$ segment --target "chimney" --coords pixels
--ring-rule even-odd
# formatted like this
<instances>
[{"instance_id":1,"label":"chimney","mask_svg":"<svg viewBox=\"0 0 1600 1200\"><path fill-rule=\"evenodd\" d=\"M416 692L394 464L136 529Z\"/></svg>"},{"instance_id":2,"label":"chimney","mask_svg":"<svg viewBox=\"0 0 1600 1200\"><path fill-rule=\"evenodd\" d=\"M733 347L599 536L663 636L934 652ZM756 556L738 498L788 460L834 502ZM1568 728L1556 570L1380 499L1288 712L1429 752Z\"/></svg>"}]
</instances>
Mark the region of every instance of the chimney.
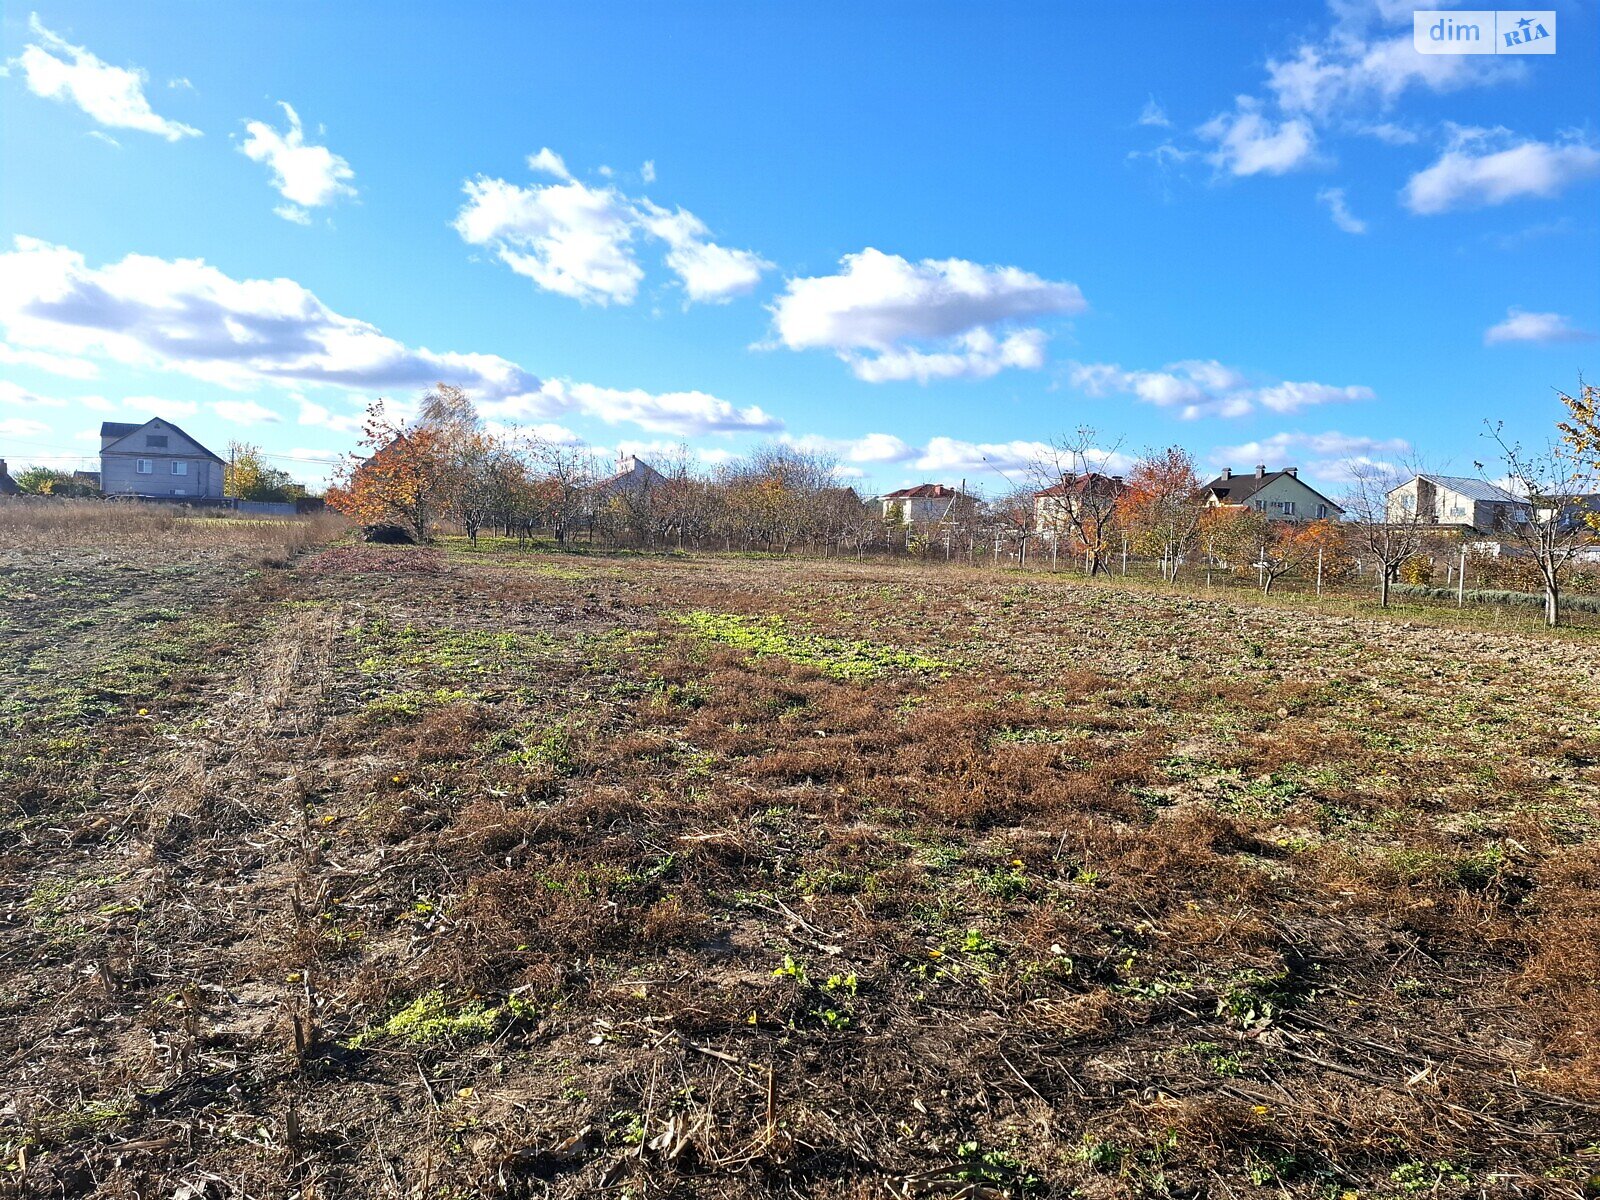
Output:
<instances>
[{"instance_id":1,"label":"chimney","mask_svg":"<svg viewBox=\"0 0 1600 1200\"><path fill-rule=\"evenodd\" d=\"M637 456L629 453L619 453L616 462L617 474L629 473L636 469L638 461Z\"/></svg>"},{"instance_id":2,"label":"chimney","mask_svg":"<svg viewBox=\"0 0 1600 1200\"><path fill-rule=\"evenodd\" d=\"M0 476L5 476L7 473L7 465L6 460L0 458Z\"/></svg>"},{"instance_id":3,"label":"chimney","mask_svg":"<svg viewBox=\"0 0 1600 1200\"><path fill-rule=\"evenodd\" d=\"M1266 469L1264 464L1258 464L1255 469L1255 477L1258 479L1263 478Z\"/></svg>"},{"instance_id":4,"label":"chimney","mask_svg":"<svg viewBox=\"0 0 1600 1200\"><path fill-rule=\"evenodd\" d=\"M1224 467L1221 472L1221 478L1224 480L1230 480L1232 474L1231 467Z\"/></svg>"},{"instance_id":5,"label":"chimney","mask_svg":"<svg viewBox=\"0 0 1600 1200\"><path fill-rule=\"evenodd\" d=\"M1285 474L1292 478L1298 478L1298 467L1290 467L1285 469Z\"/></svg>"}]
</instances>

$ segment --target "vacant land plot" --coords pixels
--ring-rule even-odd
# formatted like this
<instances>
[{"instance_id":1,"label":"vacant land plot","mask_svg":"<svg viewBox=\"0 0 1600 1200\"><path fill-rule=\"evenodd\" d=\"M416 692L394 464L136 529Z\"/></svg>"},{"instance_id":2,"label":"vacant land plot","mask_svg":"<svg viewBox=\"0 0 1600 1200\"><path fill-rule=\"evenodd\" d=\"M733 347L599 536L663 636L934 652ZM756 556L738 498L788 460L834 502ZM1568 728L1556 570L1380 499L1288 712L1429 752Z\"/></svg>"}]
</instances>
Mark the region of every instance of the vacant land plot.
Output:
<instances>
[{"instance_id":1,"label":"vacant land plot","mask_svg":"<svg viewBox=\"0 0 1600 1200\"><path fill-rule=\"evenodd\" d=\"M264 566L255 552L184 548L176 533L160 552L67 550L0 557L0 1079L0 1149L12 1184L40 1196L719 1196L1582 1196L1600 1170L1600 642L1417 624L963 569L705 558L618 558L342 547Z\"/></svg>"}]
</instances>

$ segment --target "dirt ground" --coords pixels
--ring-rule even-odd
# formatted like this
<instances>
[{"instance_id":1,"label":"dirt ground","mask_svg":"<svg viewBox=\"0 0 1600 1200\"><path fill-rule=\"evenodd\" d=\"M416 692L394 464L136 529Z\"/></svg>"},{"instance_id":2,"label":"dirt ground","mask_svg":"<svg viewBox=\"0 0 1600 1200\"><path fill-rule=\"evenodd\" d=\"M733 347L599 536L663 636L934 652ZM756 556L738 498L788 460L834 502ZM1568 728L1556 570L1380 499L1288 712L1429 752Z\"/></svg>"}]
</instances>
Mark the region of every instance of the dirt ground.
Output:
<instances>
[{"instance_id":1,"label":"dirt ground","mask_svg":"<svg viewBox=\"0 0 1600 1200\"><path fill-rule=\"evenodd\" d=\"M1600 1180L1600 637L1494 632L1000 571L730 557L622 557L341 546L284 559L175 544L135 552L86 549L0 554L0 1187L31 1196L183 1197L760 1196L1595 1196Z\"/></svg>"}]
</instances>

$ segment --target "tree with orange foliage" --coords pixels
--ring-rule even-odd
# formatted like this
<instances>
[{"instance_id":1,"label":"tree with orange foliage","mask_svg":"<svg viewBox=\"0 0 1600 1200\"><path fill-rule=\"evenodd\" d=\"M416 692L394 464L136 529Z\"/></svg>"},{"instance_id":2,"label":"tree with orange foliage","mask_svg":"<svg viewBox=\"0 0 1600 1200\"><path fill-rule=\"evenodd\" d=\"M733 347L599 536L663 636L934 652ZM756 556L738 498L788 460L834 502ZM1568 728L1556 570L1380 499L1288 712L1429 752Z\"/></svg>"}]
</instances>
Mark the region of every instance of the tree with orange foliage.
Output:
<instances>
[{"instance_id":1,"label":"tree with orange foliage","mask_svg":"<svg viewBox=\"0 0 1600 1200\"><path fill-rule=\"evenodd\" d=\"M1206 583L1209 588L1213 570L1221 564L1236 570L1254 562L1257 551L1267 537L1266 519L1254 510L1237 505L1218 505L1204 508L1197 522L1196 538L1206 560Z\"/></svg>"},{"instance_id":2,"label":"tree with orange foliage","mask_svg":"<svg viewBox=\"0 0 1600 1200\"><path fill-rule=\"evenodd\" d=\"M1160 557L1163 578L1175 583L1180 560L1194 543L1199 522L1206 507L1193 457L1181 447L1173 446L1161 452L1148 454L1136 463L1126 480L1126 488L1116 499L1118 521L1137 551Z\"/></svg>"},{"instance_id":3,"label":"tree with orange foliage","mask_svg":"<svg viewBox=\"0 0 1600 1200\"><path fill-rule=\"evenodd\" d=\"M1339 551L1344 545L1344 533L1332 519L1323 519L1307 523L1269 522L1257 565L1261 572L1263 594L1269 593L1275 581L1316 559L1320 551L1325 554Z\"/></svg>"},{"instance_id":4,"label":"tree with orange foliage","mask_svg":"<svg viewBox=\"0 0 1600 1200\"><path fill-rule=\"evenodd\" d=\"M441 429L423 423L408 429L391 421L381 399L369 406L361 445L371 452L365 457L353 453L326 494L328 505L363 526L399 525L419 541L429 540L431 526L447 496L449 465Z\"/></svg>"}]
</instances>

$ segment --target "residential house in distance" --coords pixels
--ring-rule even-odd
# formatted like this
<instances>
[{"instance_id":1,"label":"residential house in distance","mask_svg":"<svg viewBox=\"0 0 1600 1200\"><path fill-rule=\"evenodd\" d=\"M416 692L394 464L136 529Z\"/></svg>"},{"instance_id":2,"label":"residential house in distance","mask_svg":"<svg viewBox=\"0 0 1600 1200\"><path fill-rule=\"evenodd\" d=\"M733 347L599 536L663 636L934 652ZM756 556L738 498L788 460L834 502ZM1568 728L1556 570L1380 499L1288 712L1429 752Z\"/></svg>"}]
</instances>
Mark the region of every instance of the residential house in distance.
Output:
<instances>
[{"instance_id":1,"label":"residential house in distance","mask_svg":"<svg viewBox=\"0 0 1600 1200\"><path fill-rule=\"evenodd\" d=\"M0 459L0 496L7 496L20 494L20 488L8 472L7 465L5 459Z\"/></svg>"},{"instance_id":2,"label":"residential house in distance","mask_svg":"<svg viewBox=\"0 0 1600 1200\"><path fill-rule=\"evenodd\" d=\"M225 461L170 422L157 418L142 423L104 422L101 427L101 490L104 495L175 501L217 501L223 497Z\"/></svg>"},{"instance_id":3,"label":"residential house in distance","mask_svg":"<svg viewBox=\"0 0 1600 1200\"><path fill-rule=\"evenodd\" d=\"M1070 532L1073 521L1087 504L1091 513L1105 514L1127 488L1122 476L1108 476L1093 471L1080 474L1066 474L1060 481L1034 493L1034 526L1045 538L1053 538L1064 531Z\"/></svg>"},{"instance_id":4,"label":"residential house in distance","mask_svg":"<svg viewBox=\"0 0 1600 1200\"><path fill-rule=\"evenodd\" d=\"M661 485L667 481L660 472L633 454L618 454L615 472L593 484L590 489L597 507L616 497L636 494Z\"/></svg>"},{"instance_id":5,"label":"residential house in distance","mask_svg":"<svg viewBox=\"0 0 1600 1200\"><path fill-rule=\"evenodd\" d=\"M1419 474L1387 493L1386 507L1389 520L1396 523L1409 521L1418 513L1422 522L1431 525L1454 526L1462 531L1489 534L1506 531L1529 520L1532 511L1526 501L1503 488L1480 479L1428 474Z\"/></svg>"},{"instance_id":6,"label":"residential house in distance","mask_svg":"<svg viewBox=\"0 0 1600 1200\"><path fill-rule=\"evenodd\" d=\"M925 483L897 490L879 497L883 519L908 525L919 524L936 524L943 521L970 517L975 507L974 498L956 488L941 483Z\"/></svg>"},{"instance_id":7,"label":"residential house in distance","mask_svg":"<svg viewBox=\"0 0 1600 1200\"><path fill-rule=\"evenodd\" d=\"M1323 519L1337 519L1343 515L1343 508L1299 479L1298 468L1291 467L1269 472L1264 465L1257 465L1252 475L1234 474L1231 468L1224 468L1221 474L1202 488L1208 506L1239 507L1253 509L1273 521L1308 522Z\"/></svg>"}]
</instances>

